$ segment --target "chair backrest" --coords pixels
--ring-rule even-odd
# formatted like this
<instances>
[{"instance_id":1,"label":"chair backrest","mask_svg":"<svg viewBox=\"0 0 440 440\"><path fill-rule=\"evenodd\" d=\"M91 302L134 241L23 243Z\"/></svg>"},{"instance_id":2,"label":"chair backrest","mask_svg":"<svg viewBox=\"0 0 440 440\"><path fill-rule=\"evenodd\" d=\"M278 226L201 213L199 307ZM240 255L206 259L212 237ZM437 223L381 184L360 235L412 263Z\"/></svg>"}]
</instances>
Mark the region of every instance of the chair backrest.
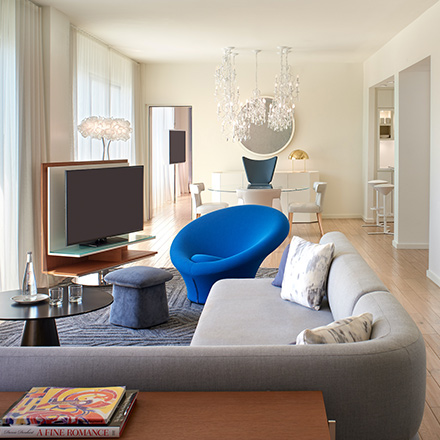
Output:
<instances>
[{"instance_id":1,"label":"chair backrest","mask_svg":"<svg viewBox=\"0 0 440 440\"><path fill-rule=\"evenodd\" d=\"M247 178L248 182L253 185L269 185L272 180L276 165L277 161L277 156L268 159L262 160L254 160L246 157L242 157L243 163Z\"/></svg>"},{"instance_id":2,"label":"chair backrest","mask_svg":"<svg viewBox=\"0 0 440 440\"><path fill-rule=\"evenodd\" d=\"M327 182L316 182L313 184L313 188L316 193L315 204L320 207L319 212L322 212L323 208L324 198L327 186Z\"/></svg>"},{"instance_id":3,"label":"chair backrest","mask_svg":"<svg viewBox=\"0 0 440 440\"><path fill-rule=\"evenodd\" d=\"M260 247L262 243L268 241L273 244L277 241L275 248L285 239L289 231L289 223L286 216L282 212L265 206L253 205L239 205L225 208L211 212L187 224L176 236L170 250L171 258L174 264L173 258L181 258L186 255L187 260L195 254L205 254L225 258L229 256L236 255L251 248ZM274 239L273 235L280 236L281 242Z\"/></svg>"},{"instance_id":4,"label":"chair backrest","mask_svg":"<svg viewBox=\"0 0 440 440\"><path fill-rule=\"evenodd\" d=\"M237 190L237 195L238 199L243 201L243 204L251 204L262 205L272 207L274 199L280 199L281 195L281 189L241 189Z\"/></svg>"},{"instance_id":5,"label":"chair backrest","mask_svg":"<svg viewBox=\"0 0 440 440\"><path fill-rule=\"evenodd\" d=\"M204 183L195 183L189 185L192 200L195 208L196 208L202 205L201 194L201 192L205 190L205 187Z\"/></svg>"}]
</instances>

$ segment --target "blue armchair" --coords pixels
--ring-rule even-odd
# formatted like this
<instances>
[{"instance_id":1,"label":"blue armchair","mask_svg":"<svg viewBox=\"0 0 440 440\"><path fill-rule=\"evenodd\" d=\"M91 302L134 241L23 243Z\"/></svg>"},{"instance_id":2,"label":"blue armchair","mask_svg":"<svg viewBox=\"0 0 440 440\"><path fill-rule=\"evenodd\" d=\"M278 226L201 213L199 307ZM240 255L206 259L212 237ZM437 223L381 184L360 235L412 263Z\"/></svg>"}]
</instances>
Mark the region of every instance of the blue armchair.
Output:
<instances>
[{"instance_id":1,"label":"blue armchair","mask_svg":"<svg viewBox=\"0 0 440 440\"><path fill-rule=\"evenodd\" d=\"M282 243L289 233L289 223L285 215L279 211L270 207L258 205L239 205L212 212L192 221L179 232L171 245L170 254L171 260L176 268L181 274L186 284L188 299L193 302L204 304L212 286L218 280L228 278L253 278L264 259Z\"/></svg>"}]
</instances>

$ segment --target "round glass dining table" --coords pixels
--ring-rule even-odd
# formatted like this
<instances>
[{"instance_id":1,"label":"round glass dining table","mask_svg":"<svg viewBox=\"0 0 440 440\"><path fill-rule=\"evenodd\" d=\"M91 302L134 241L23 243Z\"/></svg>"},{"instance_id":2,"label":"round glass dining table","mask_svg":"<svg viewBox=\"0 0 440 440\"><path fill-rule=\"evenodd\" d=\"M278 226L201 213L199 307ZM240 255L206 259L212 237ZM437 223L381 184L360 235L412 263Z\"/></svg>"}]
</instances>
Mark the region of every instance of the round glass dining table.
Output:
<instances>
[{"instance_id":1,"label":"round glass dining table","mask_svg":"<svg viewBox=\"0 0 440 440\"><path fill-rule=\"evenodd\" d=\"M223 185L216 187L211 186L207 189L216 194L215 199L216 202L225 201L221 194L224 194L227 199L227 197L232 198L226 194L236 194L240 190L252 190L277 189L281 189L281 197L278 201L278 204L273 206L278 209L279 209L288 217L288 206L290 201L295 201L295 198L291 196L297 192L307 191L310 187L284 187L277 185L272 186L270 185L248 185L247 187L236 185L230 185ZM227 202L231 203L228 199Z\"/></svg>"},{"instance_id":2,"label":"round glass dining table","mask_svg":"<svg viewBox=\"0 0 440 440\"><path fill-rule=\"evenodd\" d=\"M276 189L280 188L282 193L287 193L299 191L304 191L309 189L309 187L284 187L278 186L256 185L250 185L246 187L237 187L237 185L223 185L219 187L209 187L208 190L213 192L236 193L237 190L258 189Z\"/></svg>"}]
</instances>

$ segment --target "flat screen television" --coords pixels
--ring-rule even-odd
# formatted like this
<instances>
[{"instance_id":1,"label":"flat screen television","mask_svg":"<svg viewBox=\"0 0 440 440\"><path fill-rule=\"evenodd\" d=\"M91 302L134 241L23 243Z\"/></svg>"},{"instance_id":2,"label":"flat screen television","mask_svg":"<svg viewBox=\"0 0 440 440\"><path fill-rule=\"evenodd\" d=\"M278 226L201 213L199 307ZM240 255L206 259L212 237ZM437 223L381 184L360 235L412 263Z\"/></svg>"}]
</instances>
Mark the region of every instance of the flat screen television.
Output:
<instances>
[{"instance_id":1,"label":"flat screen television","mask_svg":"<svg viewBox=\"0 0 440 440\"><path fill-rule=\"evenodd\" d=\"M186 132L182 130L169 130L169 152L170 164L184 163L186 160Z\"/></svg>"},{"instance_id":2,"label":"flat screen television","mask_svg":"<svg viewBox=\"0 0 440 440\"><path fill-rule=\"evenodd\" d=\"M144 171L143 166L124 166L120 167L92 168L65 171L65 220L66 242L67 246L76 244L93 246L97 246L109 243L125 241L123 237L115 237L144 229L143 228L143 177Z\"/></svg>"}]
</instances>

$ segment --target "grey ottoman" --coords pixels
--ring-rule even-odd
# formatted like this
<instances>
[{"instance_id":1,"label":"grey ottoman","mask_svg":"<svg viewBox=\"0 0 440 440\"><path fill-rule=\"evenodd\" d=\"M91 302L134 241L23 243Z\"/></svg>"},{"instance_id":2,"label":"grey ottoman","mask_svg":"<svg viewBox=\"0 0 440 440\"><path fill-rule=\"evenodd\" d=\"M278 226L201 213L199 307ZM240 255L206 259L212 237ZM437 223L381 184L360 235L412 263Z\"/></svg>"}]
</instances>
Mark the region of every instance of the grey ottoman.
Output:
<instances>
[{"instance_id":1,"label":"grey ottoman","mask_svg":"<svg viewBox=\"0 0 440 440\"><path fill-rule=\"evenodd\" d=\"M166 322L169 317L169 313L165 286L165 282L173 278L173 275L165 270L151 267L139 266L135 266L127 268L121 269L108 273L104 278L107 283L113 284L113 291L114 301L111 307L110 318L110 323L121 326L138 329L151 327Z\"/></svg>"}]
</instances>

